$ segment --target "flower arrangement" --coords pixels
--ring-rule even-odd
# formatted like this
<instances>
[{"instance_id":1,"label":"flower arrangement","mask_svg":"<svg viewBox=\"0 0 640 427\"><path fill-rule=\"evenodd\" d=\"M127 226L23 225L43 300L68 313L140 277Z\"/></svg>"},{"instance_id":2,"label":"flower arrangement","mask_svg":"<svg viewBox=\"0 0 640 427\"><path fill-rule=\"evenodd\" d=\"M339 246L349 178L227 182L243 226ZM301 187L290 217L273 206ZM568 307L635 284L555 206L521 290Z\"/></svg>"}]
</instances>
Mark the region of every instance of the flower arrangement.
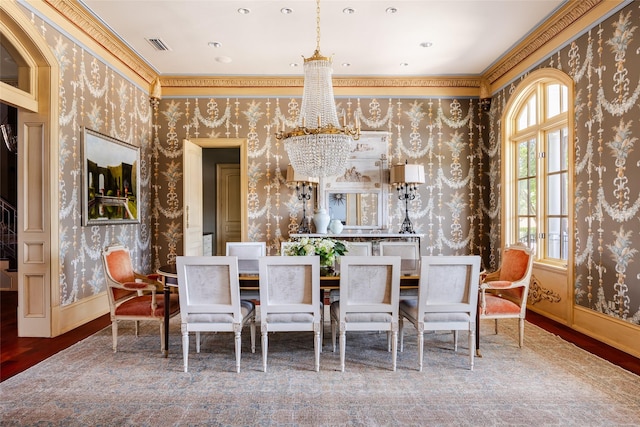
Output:
<instances>
[{"instance_id":1,"label":"flower arrangement","mask_svg":"<svg viewBox=\"0 0 640 427\"><path fill-rule=\"evenodd\" d=\"M320 256L320 263L321 267L333 268L337 256L342 256L347 252L347 248L344 242L330 238L312 238L304 237L292 242L292 244L287 246L285 250L285 255L292 256L311 256L316 255Z\"/></svg>"}]
</instances>

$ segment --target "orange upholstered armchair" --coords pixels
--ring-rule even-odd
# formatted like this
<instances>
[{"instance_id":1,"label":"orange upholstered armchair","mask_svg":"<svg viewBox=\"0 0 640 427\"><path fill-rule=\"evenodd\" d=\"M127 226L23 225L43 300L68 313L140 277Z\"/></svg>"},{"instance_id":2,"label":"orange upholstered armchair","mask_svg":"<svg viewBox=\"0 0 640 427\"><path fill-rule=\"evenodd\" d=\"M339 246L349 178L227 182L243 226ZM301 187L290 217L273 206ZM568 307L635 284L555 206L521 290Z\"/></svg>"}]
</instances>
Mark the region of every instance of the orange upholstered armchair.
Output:
<instances>
[{"instance_id":1,"label":"orange upholstered armchair","mask_svg":"<svg viewBox=\"0 0 640 427\"><path fill-rule=\"evenodd\" d=\"M478 316L479 320L486 319L495 319L495 333L498 334L498 319L519 318L519 346L523 347L524 335L524 325L529 284L532 272L533 258L533 253L527 246L521 243L517 243L506 248L503 254L501 266L497 271L485 275L480 286L480 292Z\"/></svg>"},{"instance_id":2,"label":"orange upholstered armchair","mask_svg":"<svg viewBox=\"0 0 640 427\"><path fill-rule=\"evenodd\" d=\"M160 284L154 275L147 276L135 272L132 265L129 250L121 245L112 245L104 250L102 254L103 265L105 273L112 325L113 345L113 351L117 352L118 322L122 320L135 320L135 334L138 335L138 321L143 320L149 320L158 322L160 326L161 346L161 351L164 351L164 318L165 306L164 295L156 293ZM172 294L169 301L169 312L172 317L179 312L179 302L178 295Z\"/></svg>"}]
</instances>

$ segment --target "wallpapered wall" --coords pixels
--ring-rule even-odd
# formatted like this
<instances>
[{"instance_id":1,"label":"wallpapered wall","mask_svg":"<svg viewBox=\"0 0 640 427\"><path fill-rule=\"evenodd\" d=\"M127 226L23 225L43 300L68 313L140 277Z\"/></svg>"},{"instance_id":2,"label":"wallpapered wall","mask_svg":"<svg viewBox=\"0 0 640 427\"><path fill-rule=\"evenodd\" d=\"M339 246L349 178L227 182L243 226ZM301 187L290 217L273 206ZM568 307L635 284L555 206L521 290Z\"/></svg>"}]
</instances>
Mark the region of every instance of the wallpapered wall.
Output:
<instances>
[{"instance_id":1,"label":"wallpapered wall","mask_svg":"<svg viewBox=\"0 0 640 427\"><path fill-rule=\"evenodd\" d=\"M640 150L637 146L640 135L640 36L637 32L640 24L640 9L637 2L628 6L545 60L540 66L558 68L571 76L575 83L575 236L575 304L636 324L640 324L640 202ZM498 146L501 126L500 118L504 107L518 82L514 82L495 96L490 116L489 135L489 147ZM488 150L491 171L499 169L499 151ZM499 190L492 185L490 192L492 196L499 194Z\"/></svg>"},{"instance_id":2,"label":"wallpapered wall","mask_svg":"<svg viewBox=\"0 0 640 427\"><path fill-rule=\"evenodd\" d=\"M103 248L113 242L119 242L130 248L135 269L148 272L151 268L151 249L149 194L151 173L150 164L151 109L149 102L148 91L134 85L80 45L30 12L24 11L47 42L58 61L60 67L59 96L59 174L57 186L59 191L59 249L61 305L67 305L105 290L105 281L100 255ZM82 127L89 128L140 148L140 193L138 197L138 211L141 224L97 226L82 227L83 173Z\"/></svg>"},{"instance_id":3,"label":"wallpapered wall","mask_svg":"<svg viewBox=\"0 0 640 427\"><path fill-rule=\"evenodd\" d=\"M495 214L496 206L490 207L482 202L484 185L478 183L484 175L483 153L488 149L481 138L481 110L474 99L397 99L358 98L337 100L338 110L346 109L349 117L359 116L363 129L390 132L388 151L390 164L407 160L411 163L421 163L425 165L426 184L419 186L419 196L411 204L411 217L417 232L425 234L423 245L427 254L454 254L483 253L483 248L477 245L481 236L490 229L486 218ZM254 241L266 241L269 254L276 254L281 242L297 229L301 207L293 187L287 186L285 176L288 158L283 145L273 137L283 120L294 123L301 100L288 98L233 99L225 98L162 99L158 108L153 145L158 162L154 192L158 225L154 230L154 259L157 264L170 263L182 252L182 192L183 172L181 162L183 139L210 137L223 138L246 138L248 142L248 178L249 184L248 207L248 239ZM404 217L404 206L391 191L389 198L390 231L397 232Z\"/></svg>"}]
</instances>

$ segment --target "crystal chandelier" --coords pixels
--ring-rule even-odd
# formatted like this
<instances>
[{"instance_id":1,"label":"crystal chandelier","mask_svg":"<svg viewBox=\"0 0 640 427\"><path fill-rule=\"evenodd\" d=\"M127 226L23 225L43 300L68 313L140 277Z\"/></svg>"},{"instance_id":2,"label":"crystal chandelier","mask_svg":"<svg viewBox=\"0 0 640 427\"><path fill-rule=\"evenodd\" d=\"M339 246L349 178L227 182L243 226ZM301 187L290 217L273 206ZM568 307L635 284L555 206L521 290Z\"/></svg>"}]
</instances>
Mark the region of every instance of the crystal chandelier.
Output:
<instances>
[{"instance_id":1,"label":"crystal chandelier","mask_svg":"<svg viewBox=\"0 0 640 427\"><path fill-rule=\"evenodd\" d=\"M283 141L284 147L287 152L290 162L297 173L312 177L326 177L333 176L343 173L353 139L359 139L360 130L358 122L355 126L347 126L347 119L345 114L341 128L336 109L331 79L332 70L331 59L320 54L320 2L317 0L316 15L316 40L317 44L313 56L304 59L304 84L302 104L296 127L288 133L284 128L276 133L276 138Z\"/></svg>"}]
</instances>

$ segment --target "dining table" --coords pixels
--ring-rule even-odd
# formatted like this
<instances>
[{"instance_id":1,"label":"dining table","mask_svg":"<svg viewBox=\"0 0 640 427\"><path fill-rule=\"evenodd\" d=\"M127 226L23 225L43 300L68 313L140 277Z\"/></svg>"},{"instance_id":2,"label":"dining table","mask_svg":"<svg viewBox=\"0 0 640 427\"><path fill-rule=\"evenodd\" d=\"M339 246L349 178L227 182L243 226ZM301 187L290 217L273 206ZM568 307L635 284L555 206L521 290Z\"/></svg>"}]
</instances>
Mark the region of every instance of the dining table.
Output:
<instances>
[{"instance_id":1,"label":"dining table","mask_svg":"<svg viewBox=\"0 0 640 427\"><path fill-rule=\"evenodd\" d=\"M165 302L169 300L172 288L178 288L178 276L175 264L167 264L158 268L156 272L160 276L163 288ZM259 291L259 274L240 274L239 279L240 291ZM321 292L323 293L323 301L326 294L332 290L339 289L340 281L340 277L337 273L333 275L321 276L320 281ZM164 304L165 309L164 318L164 356L168 358L169 346L169 323L170 319L169 312L169 304ZM417 289L419 281L419 275L402 275L401 280L400 289Z\"/></svg>"}]
</instances>

